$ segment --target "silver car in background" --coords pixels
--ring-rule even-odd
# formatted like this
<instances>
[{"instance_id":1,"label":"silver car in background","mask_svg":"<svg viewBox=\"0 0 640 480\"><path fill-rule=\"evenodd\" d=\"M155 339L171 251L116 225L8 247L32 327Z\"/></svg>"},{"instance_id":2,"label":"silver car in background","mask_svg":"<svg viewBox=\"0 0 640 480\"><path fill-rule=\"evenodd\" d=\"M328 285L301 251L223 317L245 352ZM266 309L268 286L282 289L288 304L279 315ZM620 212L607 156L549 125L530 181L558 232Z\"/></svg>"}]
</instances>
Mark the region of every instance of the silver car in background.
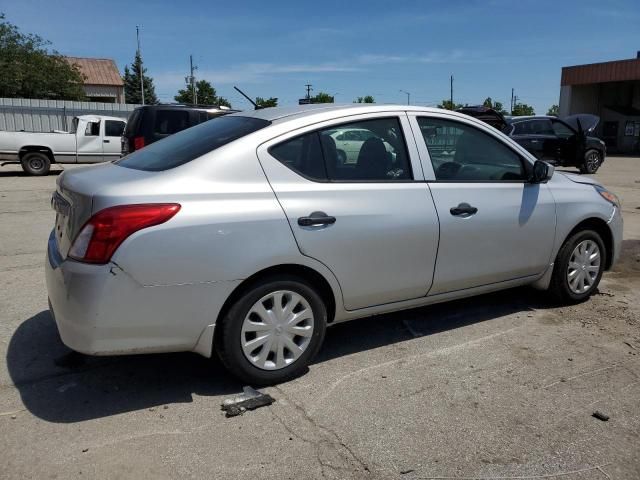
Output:
<instances>
[{"instance_id":1,"label":"silver car in background","mask_svg":"<svg viewBox=\"0 0 640 480\"><path fill-rule=\"evenodd\" d=\"M328 324L524 285L550 290L560 302L581 302L595 291L604 271L610 268L620 253L622 221L617 197L590 179L556 172L497 130L468 116L444 110L404 106L356 105L266 109L223 116L174 135L112 163L63 172L51 202L58 215L47 246L46 277L50 306L63 342L74 350L95 355L191 351L210 357L215 351L227 368L244 381L258 385L284 381L302 373L320 347ZM368 130L355 162L341 162L331 133L337 130Z\"/></svg>"}]
</instances>

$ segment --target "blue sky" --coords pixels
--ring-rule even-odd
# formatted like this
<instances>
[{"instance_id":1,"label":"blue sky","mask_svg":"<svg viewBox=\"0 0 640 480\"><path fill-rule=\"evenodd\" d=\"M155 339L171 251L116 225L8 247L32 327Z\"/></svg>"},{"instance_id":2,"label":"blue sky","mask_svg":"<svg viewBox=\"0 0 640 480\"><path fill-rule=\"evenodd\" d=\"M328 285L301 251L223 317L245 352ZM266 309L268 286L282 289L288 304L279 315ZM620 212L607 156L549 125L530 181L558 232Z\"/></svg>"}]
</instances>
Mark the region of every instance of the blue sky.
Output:
<instances>
[{"instance_id":1,"label":"blue sky","mask_svg":"<svg viewBox=\"0 0 640 480\"><path fill-rule=\"evenodd\" d=\"M541 113L558 100L561 66L634 57L640 46L640 1L636 0L522 0L326 1L320 2L282 0L260 1L133 1L3 0L0 10L24 31L36 33L50 40L61 54L115 59L121 71L135 56L135 25L141 25L143 59L161 100L169 102L184 83L192 53L199 68L196 75L212 82L220 95L227 97L235 107L246 108L246 102L232 89L235 84L253 96L278 97L281 104L293 104L304 95L304 84L311 83L317 91L336 94L336 102L351 102L358 96L372 94L379 103L406 103L406 96L398 90L411 91L411 103L433 106L449 95L449 75L454 74L454 101L475 104L490 96L508 105L512 86L520 98Z\"/></svg>"}]
</instances>

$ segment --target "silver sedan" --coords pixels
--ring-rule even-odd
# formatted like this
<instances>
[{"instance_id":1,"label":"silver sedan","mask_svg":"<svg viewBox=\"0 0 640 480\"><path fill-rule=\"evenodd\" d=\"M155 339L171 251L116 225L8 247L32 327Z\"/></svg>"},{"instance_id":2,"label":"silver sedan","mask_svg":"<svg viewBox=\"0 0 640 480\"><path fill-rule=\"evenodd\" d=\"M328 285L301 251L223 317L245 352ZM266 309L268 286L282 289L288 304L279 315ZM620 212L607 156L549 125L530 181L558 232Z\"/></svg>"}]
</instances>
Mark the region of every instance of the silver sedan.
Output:
<instances>
[{"instance_id":1,"label":"silver sedan","mask_svg":"<svg viewBox=\"0 0 640 480\"><path fill-rule=\"evenodd\" d=\"M623 234L618 198L591 179L558 172L488 125L469 117L444 110L402 106L353 106L263 109L224 116L185 130L114 162L67 171L60 176L52 200L57 219L49 239L46 276L50 307L64 343L74 350L93 355L193 351L208 357L216 352L226 367L243 380L257 385L284 381L302 373L320 348L328 324L526 285L550 291L560 302L581 302L595 292L602 275L617 259ZM354 162L341 162L332 133L339 129L368 131Z\"/></svg>"}]
</instances>

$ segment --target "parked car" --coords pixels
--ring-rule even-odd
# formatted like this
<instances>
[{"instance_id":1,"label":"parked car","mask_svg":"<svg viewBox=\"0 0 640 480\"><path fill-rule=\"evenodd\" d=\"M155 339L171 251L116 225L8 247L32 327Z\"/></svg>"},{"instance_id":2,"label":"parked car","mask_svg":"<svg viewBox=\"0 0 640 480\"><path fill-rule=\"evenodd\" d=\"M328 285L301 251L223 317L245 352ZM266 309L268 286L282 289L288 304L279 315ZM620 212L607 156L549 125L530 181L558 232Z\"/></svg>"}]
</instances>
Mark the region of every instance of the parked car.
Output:
<instances>
[{"instance_id":1,"label":"parked car","mask_svg":"<svg viewBox=\"0 0 640 480\"><path fill-rule=\"evenodd\" d=\"M620 254L623 224L617 197L592 179L558 172L497 130L469 116L443 110L408 106L320 106L270 108L220 117L174 135L112 163L63 172L52 199L57 218L49 239L45 271L50 307L64 343L74 350L93 355L188 351L210 356L216 351L226 367L245 382L261 385L283 381L302 373L320 347L328 324L525 285L546 289L564 303L582 302L595 292L604 271L610 269ZM331 133L339 129L366 129L374 134L362 144L356 164L341 163ZM387 153L385 142L393 148L393 159Z\"/></svg>"},{"instance_id":2,"label":"parked car","mask_svg":"<svg viewBox=\"0 0 640 480\"><path fill-rule=\"evenodd\" d=\"M603 162L606 156L606 147L604 141L594 136L594 131L599 122L599 117L591 114L572 115L561 119L553 116L530 116L506 117L494 110L486 107L479 106L460 108L459 112L476 117L497 128L513 138L517 142L538 158L560 166L574 166L579 168L582 173L594 174Z\"/></svg>"},{"instance_id":3,"label":"parked car","mask_svg":"<svg viewBox=\"0 0 640 480\"><path fill-rule=\"evenodd\" d=\"M50 133L16 132L0 131L0 159L4 163L20 163L24 171L32 175L45 175L49 172L51 164L56 163L64 164L73 163L92 163L108 161L119 158L120 154L120 147L119 142L127 121L121 118L95 115L84 115L73 118L71 132L63 132L57 131Z\"/></svg>"},{"instance_id":4,"label":"parked car","mask_svg":"<svg viewBox=\"0 0 640 480\"><path fill-rule=\"evenodd\" d=\"M223 106L165 105L147 105L136 108L129 117L129 121L121 139L121 157L129 154L163 138L203 122L235 111Z\"/></svg>"}]
</instances>

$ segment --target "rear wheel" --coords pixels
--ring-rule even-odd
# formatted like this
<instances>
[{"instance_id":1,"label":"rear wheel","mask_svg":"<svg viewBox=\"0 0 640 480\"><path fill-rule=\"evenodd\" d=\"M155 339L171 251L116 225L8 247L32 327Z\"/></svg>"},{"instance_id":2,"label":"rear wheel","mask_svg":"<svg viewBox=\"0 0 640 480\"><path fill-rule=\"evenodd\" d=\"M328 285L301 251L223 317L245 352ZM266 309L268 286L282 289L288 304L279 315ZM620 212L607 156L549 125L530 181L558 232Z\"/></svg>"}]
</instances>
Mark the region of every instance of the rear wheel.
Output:
<instances>
[{"instance_id":1,"label":"rear wheel","mask_svg":"<svg viewBox=\"0 0 640 480\"><path fill-rule=\"evenodd\" d=\"M255 385L267 385L285 381L302 374L318 351L324 338L327 320L326 308L323 301L316 291L301 278L285 275L270 278L251 287L234 303L222 320L215 338L215 347L222 362L231 373L245 382Z\"/></svg>"},{"instance_id":2,"label":"rear wheel","mask_svg":"<svg viewBox=\"0 0 640 480\"><path fill-rule=\"evenodd\" d=\"M551 293L562 303L576 303L585 300L595 292L601 279L606 262L606 252L602 239L597 232L590 230L584 230L571 236L561 248L556 258L550 289Z\"/></svg>"},{"instance_id":3,"label":"rear wheel","mask_svg":"<svg viewBox=\"0 0 640 480\"><path fill-rule=\"evenodd\" d=\"M581 173L593 174L596 173L602 162L602 155L598 151L594 149L590 149L585 153L584 162L580 169Z\"/></svg>"},{"instance_id":4,"label":"rear wheel","mask_svg":"<svg viewBox=\"0 0 640 480\"><path fill-rule=\"evenodd\" d=\"M39 152L27 152L21 159L21 164L24 171L29 174L38 176L45 175L49 172L51 163L49 158L46 154Z\"/></svg>"}]
</instances>

